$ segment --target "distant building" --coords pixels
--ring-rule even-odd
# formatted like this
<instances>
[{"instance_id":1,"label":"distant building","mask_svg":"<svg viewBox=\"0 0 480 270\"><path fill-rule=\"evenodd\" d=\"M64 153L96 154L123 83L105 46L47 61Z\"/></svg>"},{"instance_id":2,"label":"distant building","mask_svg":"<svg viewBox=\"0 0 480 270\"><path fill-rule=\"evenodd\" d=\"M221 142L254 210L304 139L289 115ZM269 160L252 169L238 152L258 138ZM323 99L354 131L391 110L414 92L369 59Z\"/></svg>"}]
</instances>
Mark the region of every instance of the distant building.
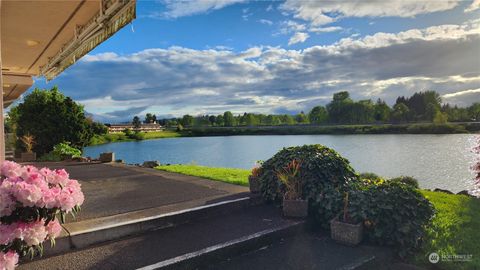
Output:
<instances>
[{"instance_id":1,"label":"distant building","mask_svg":"<svg viewBox=\"0 0 480 270\"><path fill-rule=\"evenodd\" d=\"M136 131L137 129L130 123L128 124L109 124L107 125L109 134L110 133L115 133L122 132L126 129L131 129L129 130ZM142 123L138 129L139 130L137 131L146 132L163 131L165 127L155 122L153 123Z\"/></svg>"}]
</instances>

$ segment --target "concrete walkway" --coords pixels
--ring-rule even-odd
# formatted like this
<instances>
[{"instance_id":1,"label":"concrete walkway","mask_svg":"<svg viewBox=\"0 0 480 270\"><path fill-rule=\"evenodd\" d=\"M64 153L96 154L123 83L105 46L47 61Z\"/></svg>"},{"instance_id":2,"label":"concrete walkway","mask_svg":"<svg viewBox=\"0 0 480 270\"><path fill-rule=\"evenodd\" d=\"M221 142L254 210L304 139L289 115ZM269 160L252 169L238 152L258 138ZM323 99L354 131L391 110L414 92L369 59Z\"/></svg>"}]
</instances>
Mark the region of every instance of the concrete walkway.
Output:
<instances>
[{"instance_id":1,"label":"concrete walkway","mask_svg":"<svg viewBox=\"0 0 480 270\"><path fill-rule=\"evenodd\" d=\"M119 164L97 164L65 162L32 163L36 167L47 167L51 169L64 168L69 173L71 178L79 180L85 195L85 202L80 213L74 221L80 221L99 218L121 214L154 210L155 214L159 214L172 212L216 202L237 198L247 194L248 188L200 178L134 166Z\"/></svg>"}]
</instances>

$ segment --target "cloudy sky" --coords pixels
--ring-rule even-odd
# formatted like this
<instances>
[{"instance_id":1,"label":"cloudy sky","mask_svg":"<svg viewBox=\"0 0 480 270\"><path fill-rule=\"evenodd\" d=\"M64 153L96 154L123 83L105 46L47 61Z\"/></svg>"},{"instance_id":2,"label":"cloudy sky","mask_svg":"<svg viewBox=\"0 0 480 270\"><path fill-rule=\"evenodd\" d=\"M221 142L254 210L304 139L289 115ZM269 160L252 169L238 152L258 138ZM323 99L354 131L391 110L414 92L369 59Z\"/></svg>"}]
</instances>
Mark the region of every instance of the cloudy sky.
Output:
<instances>
[{"instance_id":1,"label":"cloudy sky","mask_svg":"<svg viewBox=\"0 0 480 270\"><path fill-rule=\"evenodd\" d=\"M98 120L106 122L121 122L149 112L162 116L180 116L184 114L217 114L229 110L235 113L251 112L268 113L294 113L328 103L334 92L348 90L354 99L383 98L391 105L399 95L409 96L416 91L437 90L445 102L465 106L480 100L480 0L468 1L447 0L425 1L364 1L290 1L202 0L198 1L176 0L138 1L136 20L55 79L47 83L42 79L37 79L34 86L46 89L56 84L67 95L85 105L86 110Z\"/></svg>"}]
</instances>

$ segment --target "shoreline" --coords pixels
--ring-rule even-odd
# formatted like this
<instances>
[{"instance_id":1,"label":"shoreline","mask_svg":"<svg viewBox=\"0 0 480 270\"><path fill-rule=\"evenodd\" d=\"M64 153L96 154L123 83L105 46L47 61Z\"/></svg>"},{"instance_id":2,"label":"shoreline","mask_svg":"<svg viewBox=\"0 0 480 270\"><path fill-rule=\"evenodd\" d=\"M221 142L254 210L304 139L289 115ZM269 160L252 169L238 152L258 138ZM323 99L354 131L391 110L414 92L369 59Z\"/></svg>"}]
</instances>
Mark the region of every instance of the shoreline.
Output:
<instances>
[{"instance_id":1,"label":"shoreline","mask_svg":"<svg viewBox=\"0 0 480 270\"><path fill-rule=\"evenodd\" d=\"M393 124L344 125L302 125L280 126L246 126L224 127L199 127L187 128L182 131L177 131L169 130L158 132L142 132L144 138L140 140L129 138L122 132L102 135L97 135L88 146L92 146L120 142L127 142L166 138L189 137L224 136L259 135L331 135L394 134L476 134L480 133L480 122L472 122L470 123L452 123L437 125L439 124L427 123Z\"/></svg>"}]
</instances>

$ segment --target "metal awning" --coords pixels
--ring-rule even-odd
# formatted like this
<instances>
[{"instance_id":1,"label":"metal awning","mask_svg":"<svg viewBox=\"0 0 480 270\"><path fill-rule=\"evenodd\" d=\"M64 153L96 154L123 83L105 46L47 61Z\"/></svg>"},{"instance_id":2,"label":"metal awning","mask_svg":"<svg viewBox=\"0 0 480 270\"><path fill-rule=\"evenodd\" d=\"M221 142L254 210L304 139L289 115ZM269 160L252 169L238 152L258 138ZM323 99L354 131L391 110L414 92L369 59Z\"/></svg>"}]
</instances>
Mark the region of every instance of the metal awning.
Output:
<instances>
[{"instance_id":1,"label":"metal awning","mask_svg":"<svg viewBox=\"0 0 480 270\"><path fill-rule=\"evenodd\" d=\"M134 19L136 12L136 0L105 0L31 1L1 0L1 52L3 97L5 105L9 105L15 100L33 84L32 76L43 76L48 80L52 79Z\"/></svg>"}]
</instances>

